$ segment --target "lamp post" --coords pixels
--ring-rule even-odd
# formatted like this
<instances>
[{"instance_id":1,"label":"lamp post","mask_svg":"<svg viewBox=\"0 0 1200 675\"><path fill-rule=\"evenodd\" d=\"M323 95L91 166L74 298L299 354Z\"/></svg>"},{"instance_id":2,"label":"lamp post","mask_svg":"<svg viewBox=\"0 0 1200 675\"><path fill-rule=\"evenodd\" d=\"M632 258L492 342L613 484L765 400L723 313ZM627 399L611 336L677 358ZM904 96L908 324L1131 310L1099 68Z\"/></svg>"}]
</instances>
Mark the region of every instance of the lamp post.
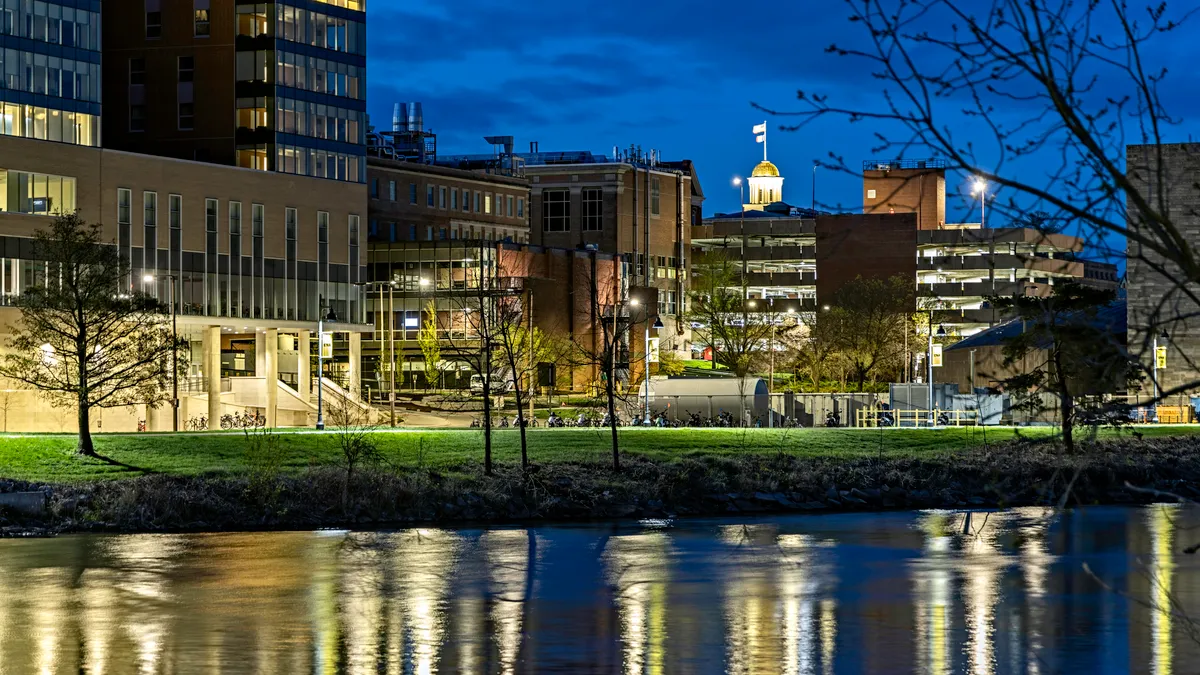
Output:
<instances>
[{"instance_id":1,"label":"lamp post","mask_svg":"<svg viewBox=\"0 0 1200 675\"><path fill-rule=\"evenodd\" d=\"M981 208L981 229L986 227L985 219L986 203L986 194L988 185L987 181L982 178L976 178L972 184L972 195L978 194L980 198Z\"/></svg>"},{"instance_id":2,"label":"lamp post","mask_svg":"<svg viewBox=\"0 0 1200 675\"><path fill-rule=\"evenodd\" d=\"M650 343L651 325L648 317L647 317L644 342L644 366L645 372L644 377L645 387L643 425L650 425L650 404L649 400L650 392ZM656 316L652 327L657 331L664 327L660 317Z\"/></svg>"},{"instance_id":3,"label":"lamp post","mask_svg":"<svg viewBox=\"0 0 1200 675\"><path fill-rule=\"evenodd\" d=\"M316 430L325 430L325 425L323 414L323 337L323 322L327 319L332 322L337 322L336 314L330 309L327 318L323 311L324 302L322 296L319 296L318 317L318 383L318 412L316 426Z\"/></svg>"},{"instance_id":4,"label":"lamp post","mask_svg":"<svg viewBox=\"0 0 1200 675\"><path fill-rule=\"evenodd\" d=\"M179 427L178 366L177 356L178 348L177 342L178 338L175 300L176 296L176 274L167 274L169 281L170 309L172 328L172 391L173 431L178 433ZM142 280L147 283L154 283L155 279L154 275L146 274Z\"/></svg>"},{"instance_id":5,"label":"lamp post","mask_svg":"<svg viewBox=\"0 0 1200 675\"><path fill-rule=\"evenodd\" d=\"M929 407L929 427L935 426L936 418L934 397L933 350L934 345L933 316L933 309L929 309L929 338L928 343L927 362ZM946 337L946 332L943 326L939 325L937 333L938 337Z\"/></svg>"},{"instance_id":6,"label":"lamp post","mask_svg":"<svg viewBox=\"0 0 1200 675\"><path fill-rule=\"evenodd\" d=\"M740 224L742 275L743 305L748 298L747 281L747 239L745 227L745 209L744 182L742 178L735 176L732 183L739 189L740 205ZM745 309L743 309L743 319L745 322L746 316Z\"/></svg>"}]
</instances>

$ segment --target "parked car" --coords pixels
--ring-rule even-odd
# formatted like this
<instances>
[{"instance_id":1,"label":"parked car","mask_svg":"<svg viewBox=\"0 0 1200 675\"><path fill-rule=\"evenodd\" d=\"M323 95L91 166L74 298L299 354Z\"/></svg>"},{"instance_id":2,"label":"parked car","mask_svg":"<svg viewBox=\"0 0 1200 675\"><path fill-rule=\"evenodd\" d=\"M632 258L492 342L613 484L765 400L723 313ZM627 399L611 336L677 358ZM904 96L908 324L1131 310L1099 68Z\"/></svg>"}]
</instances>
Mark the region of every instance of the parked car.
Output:
<instances>
[{"instance_id":1,"label":"parked car","mask_svg":"<svg viewBox=\"0 0 1200 675\"><path fill-rule=\"evenodd\" d=\"M513 391L515 384L511 377L504 374L497 373L492 375L490 384L493 395L500 395ZM478 374L473 374L470 378L469 388L472 395L482 396L484 392L484 380L482 376Z\"/></svg>"}]
</instances>

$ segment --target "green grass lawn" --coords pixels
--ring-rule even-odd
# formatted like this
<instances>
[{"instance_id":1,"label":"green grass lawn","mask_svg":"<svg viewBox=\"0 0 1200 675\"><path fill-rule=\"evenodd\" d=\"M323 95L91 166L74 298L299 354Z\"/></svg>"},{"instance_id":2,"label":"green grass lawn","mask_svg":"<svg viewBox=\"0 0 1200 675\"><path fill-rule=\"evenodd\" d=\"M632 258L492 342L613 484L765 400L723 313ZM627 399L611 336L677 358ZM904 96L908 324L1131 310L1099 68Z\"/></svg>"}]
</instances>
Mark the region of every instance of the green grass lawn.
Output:
<instances>
[{"instance_id":1,"label":"green grass lawn","mask_svg":"<svg viewBox=\"0 0 1200 675\"><path fill-rule=\"evenodd\" d=\"M663 460L700 456L785 452L793 455L853 458L878 455L919 455L982 447L986 434L978 428L920 429L815 429L792 430L742 429L621 429L620 441L623 452ZM119 461L155 472L188 475L211 473L236 473L244 469L245 442L240 432L185 434L107 434L94 436L98 452ZM140 472L77 456L74 452L76 437L68 435L0 435L0 477L57 483L138 476ZM391 464L410 467L452 468L468 461L482 461L482 433L477 430L402 430L396 432L382 431L374 435L375 442ZM606 461L611 448L608 429L538 429L528 430L530 458L535 462ZM340 454L336 432L315 433L282 431L278 434L287 456L287 470L338 462ZM518 430L508 429L494 432L494 455L497 462L516 462L519 458ZM1010 441L1017 432L1024 437L1044 437L1056 432L1050 428L992 429L986 431L987 442ZM1147 426L1136 429L1148 437L1200 433L1200 425L1187 427ZM1121 432L1103 431L1101 437L1114 437Z\"/></svg>"}]
</instances>

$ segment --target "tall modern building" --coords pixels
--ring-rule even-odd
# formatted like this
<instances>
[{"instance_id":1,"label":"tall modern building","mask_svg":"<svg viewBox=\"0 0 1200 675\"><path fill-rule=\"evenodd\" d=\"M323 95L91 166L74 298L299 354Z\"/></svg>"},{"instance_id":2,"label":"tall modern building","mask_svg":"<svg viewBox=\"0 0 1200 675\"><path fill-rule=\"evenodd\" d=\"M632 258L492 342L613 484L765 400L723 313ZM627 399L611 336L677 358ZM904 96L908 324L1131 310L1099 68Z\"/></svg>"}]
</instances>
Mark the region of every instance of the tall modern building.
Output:
<instances>
[{"instance_id":1,"label":"tall modern building","mask_svg":"<svg viewBox=\"0 0 1200 675\"><path fill-rule=\"evenodd\" d=\"M247 4L238 0L144 0L109 4L105 8L104 62L105 146L114 149L358 183L366 181L366 57L365 2L361 0L285 0Z\"/></svg>"},{"instance_id":2,"label":"tall modern building","mask_svg":"<svg viewBox=\"0 0 1200 675\"><path fill-rule=\"evenodd\" d=\"M91 146L100 145L101 81L101 25L99 0L53 0L36 2L10 0L0 3L0 135L13 136ZM44 201L42 205L51 208L50 202Z\"/></svg>"}]
</instances>

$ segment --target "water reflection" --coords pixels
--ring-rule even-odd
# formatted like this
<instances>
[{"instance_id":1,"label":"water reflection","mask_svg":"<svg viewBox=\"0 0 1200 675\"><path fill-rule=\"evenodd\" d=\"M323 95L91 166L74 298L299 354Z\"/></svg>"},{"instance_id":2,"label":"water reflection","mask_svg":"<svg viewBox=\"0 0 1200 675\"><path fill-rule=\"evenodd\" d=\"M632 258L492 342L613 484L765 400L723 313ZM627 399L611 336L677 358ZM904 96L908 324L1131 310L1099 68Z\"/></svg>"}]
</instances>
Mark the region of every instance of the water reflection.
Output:
<instances>
[{"instance_id":1,"label":"water reflection","mask_svg":"<svg viewBox=\"0 0 1200 675\"><path fill-rule=\"evenodd\" d=\"M63 538L32 541L0 541L0 675L35 673L413 673L776 673L806 675L864 672L973 673L987 675L1098 672L1175 673L1200 656L1182 615L1200 613L1200 577L1193 557L1179 554L1183 536L1200 524L1196 510L1158 507L1138 510L1098 509L1062 515L1034 508L995 513L936 512L787 518L753 522L709 521L462 531L429 528L381 533L344 532Z\"/></svg>"}]
</instances>

